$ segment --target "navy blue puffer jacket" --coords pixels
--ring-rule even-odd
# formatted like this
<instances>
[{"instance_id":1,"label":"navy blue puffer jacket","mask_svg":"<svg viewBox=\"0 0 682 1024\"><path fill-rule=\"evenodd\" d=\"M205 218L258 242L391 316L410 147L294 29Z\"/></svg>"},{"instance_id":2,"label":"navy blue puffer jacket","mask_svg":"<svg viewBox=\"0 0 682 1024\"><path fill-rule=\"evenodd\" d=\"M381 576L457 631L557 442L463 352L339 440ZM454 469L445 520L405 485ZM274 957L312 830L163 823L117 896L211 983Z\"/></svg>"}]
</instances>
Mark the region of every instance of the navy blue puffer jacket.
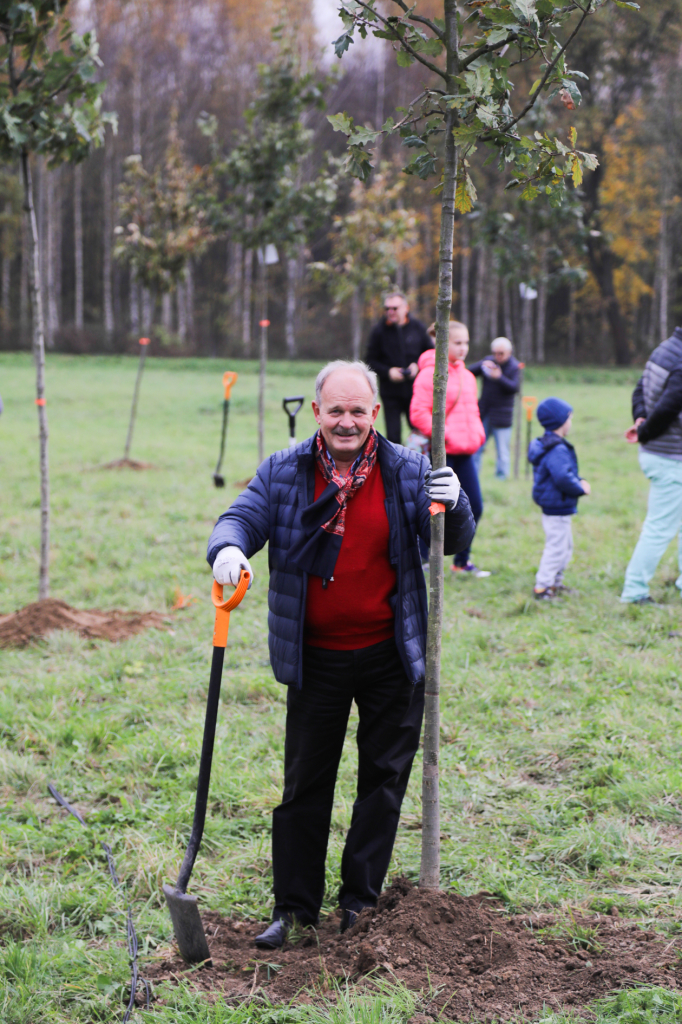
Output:
<instances>
[{"instance_id":1,"label":"navy blue puffer jacket","mask_svg":"<svg viewBox=\"0 0 682 1024\"><path fill-rule=\"evenodd\" d=\"M269 541L269 644L271 663L276 679L283 684L302 685L302 656L307 584L307 574L292 563L287 554L300 531L301 512L314 500L314 436L293 448L275 453L263 462L253 480L216 524L209 541L207 559L212 566L219 551L230 544L239 547L249 559ZM386 507L390 530L389 553L397 574L395 640L408 677L414 683L424 680L427 619L427 596L417 536L430 543L430 502L424 490L424 477L430 465L426 457L379 437L378 458L386 494ZM445 554L454 554L464 549L472 540L475 528L467 496L461 491L457 507L445 516Z\"/></svg>"},{"instance_id":2,"label":"navy blue puffer jacket","mask_svg":"<svg viewBox=\"0 0 682 1024\"><path fill-rule=\"evenodd\" d=\"M528 458L533 466L534 480L532 495L534 500L546 515L571 515L577 513L577 499L585 494L578 473L578 463L575 450L569 442L552 431L547 431L542 437L534 439L529 446Z\"/></svg>"}]
</instances>

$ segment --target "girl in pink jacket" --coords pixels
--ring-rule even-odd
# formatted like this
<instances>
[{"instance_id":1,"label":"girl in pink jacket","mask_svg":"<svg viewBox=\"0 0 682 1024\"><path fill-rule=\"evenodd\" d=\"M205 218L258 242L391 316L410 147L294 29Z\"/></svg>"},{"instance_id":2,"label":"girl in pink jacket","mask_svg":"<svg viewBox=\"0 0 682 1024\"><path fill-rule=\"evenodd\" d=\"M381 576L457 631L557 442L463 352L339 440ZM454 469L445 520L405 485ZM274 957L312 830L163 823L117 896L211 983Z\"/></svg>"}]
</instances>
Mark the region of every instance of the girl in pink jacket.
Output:
<instances>
[{"instance_id":1,"label":"girl in pink jacket","mask_svg":"<svg viewBox=\"0 0 682 1024\"><path fill-rule=\"evenodd\" d=\"M448 379L446 397L445 443L447 463L457 474L461 487L469 499L474 518L477 524L483 511L483 503L473 455L485 441L485 434L478 408L478 392L476 378L463 365L469 350L469 334L465 325L456 321L450 321ZM410 421L413 427L428 437L432 435L433 379L435 364L435 350L428 350L421 355L418 362L419 371L415 380L410 408ZM455 556L452 572L468 572L478 578L489 576L490 572L478 569L470 558L470 548ZM435 333L435 324L428 331Z\"/></svg>"}]
</instances>

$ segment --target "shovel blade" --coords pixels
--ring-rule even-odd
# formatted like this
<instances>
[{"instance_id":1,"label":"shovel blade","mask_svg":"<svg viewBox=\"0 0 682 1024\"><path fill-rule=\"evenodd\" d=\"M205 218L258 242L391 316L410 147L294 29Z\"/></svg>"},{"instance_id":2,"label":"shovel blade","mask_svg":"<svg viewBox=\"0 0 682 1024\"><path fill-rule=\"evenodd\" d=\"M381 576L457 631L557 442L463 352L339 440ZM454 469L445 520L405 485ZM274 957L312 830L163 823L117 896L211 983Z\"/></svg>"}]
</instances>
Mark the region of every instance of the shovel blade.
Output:
<instances>
[{"instance_id":1,"label":"shovel blade","mask_svg":"<svg viewBox=\"0 0 682 1024\"><path fill-rule=\"evenodd\" d=\"M217 488L221 488L225 486L224 477L218 473L214 473L213 477L214 483Z\"/></svg>"},{"instance_id":2,"label":"shovel blade","mask_svg":"<svg viewBox=\"0 0 682 1024\"><path fill-rule=\"evenodd\" d=\"M173 886L164 883L163 891L170 913L173 925L175 937L182 957L188 963L195 963L210 962L210 953L199 911L196 897L181 892Z\"/></svg>"}]
</instances>

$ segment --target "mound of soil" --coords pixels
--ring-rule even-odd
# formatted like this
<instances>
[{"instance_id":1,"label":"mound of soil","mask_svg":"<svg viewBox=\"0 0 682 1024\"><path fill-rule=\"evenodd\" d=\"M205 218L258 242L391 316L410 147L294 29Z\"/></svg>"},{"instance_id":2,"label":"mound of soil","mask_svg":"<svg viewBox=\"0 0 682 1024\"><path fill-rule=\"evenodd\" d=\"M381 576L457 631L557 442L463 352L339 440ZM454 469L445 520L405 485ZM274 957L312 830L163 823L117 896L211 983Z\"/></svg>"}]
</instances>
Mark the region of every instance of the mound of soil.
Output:
<instances>
[{"instance_id":1,"label":"mound of soil","mask_svg":"<svg viewBox=\"0 0 682 1024\"><path fill-rule=\"evenodd\" d=\"M125 457L97 467L99 469L124 469L126 468L138 471L155 468L151 463L137 461Z\"/></svg>"},{"instance_id":2,"label":"mound of soil","mask_svg":"<svg viewBox=\"0 0 682 1024\"><path fill-rule=\"evenodd\" d=\"M682 948L682 939L671 941L656 932L644 931L634 922L599 915L574 919L594 949L575 948L571 941L537 934L555 923L553 914L504 916L500 902L485 892L471 897L415 888L408 880L398 879L383 893L375 910L364 910L353 928L343 935L338 934L339 915L330 916L315 930L304 931L296 944L287 943L282 950L258 951L252 941L263 925L223 918L215 912L203 915L213 965L189 970L177 954L161 956L144 969L145 976L154 982L167 981L175 985L181 977L196 988L232 1000L248 999L260 991L273 1001L287 1001L296 996L306 1001L329 994L331 978L370 986L374 977L403 982L409 988L423 993L420 1021L442 1013L449 1019L494 1018L502 1020L537 1016L544 1007L582 1006L613 989L642 983L677 988L677 948Z\"/></svg>"},{"instance_id":3,"label":"mound of soil","mask_svg":"<svg viewBox=\"0 0 682 1024\"><path fill-rule=\"evenodd\" d=\"M46 599L28 605L14 613L0 616L0 648L24 647L33 639L44 637L52 631L65 629L77 632L84 637L119 641L150 628L164 628L164 616L157 612L138 613L115 610L105 612L97 610L77 610L62 601L54 599Z\"/></svg>"}]
</instances>

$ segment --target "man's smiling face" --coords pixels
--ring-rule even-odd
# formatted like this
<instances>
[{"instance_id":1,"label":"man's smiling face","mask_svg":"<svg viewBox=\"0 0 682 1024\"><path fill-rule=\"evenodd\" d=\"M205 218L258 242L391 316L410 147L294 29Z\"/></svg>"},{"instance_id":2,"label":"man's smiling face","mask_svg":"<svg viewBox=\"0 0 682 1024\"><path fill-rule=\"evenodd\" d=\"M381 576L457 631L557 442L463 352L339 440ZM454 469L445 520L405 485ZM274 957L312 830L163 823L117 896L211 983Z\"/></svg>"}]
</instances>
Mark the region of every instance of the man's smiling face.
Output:
<instances>
[{"instance_id":1,"label":"man's smiling face","mask_svg":"<svg viewBox=\"0 0 682 1024\"><path fill-rule=\"evenodd\" d=\"M312 402L313 411L328 450L335 462L343 464L354 461L366 442L370 430L377 417L380 407L375 401L370 385L362 372L352 369L338 369L331 373L324 383L320 394L320 403Z\"/></svg>"}]
</instances>

